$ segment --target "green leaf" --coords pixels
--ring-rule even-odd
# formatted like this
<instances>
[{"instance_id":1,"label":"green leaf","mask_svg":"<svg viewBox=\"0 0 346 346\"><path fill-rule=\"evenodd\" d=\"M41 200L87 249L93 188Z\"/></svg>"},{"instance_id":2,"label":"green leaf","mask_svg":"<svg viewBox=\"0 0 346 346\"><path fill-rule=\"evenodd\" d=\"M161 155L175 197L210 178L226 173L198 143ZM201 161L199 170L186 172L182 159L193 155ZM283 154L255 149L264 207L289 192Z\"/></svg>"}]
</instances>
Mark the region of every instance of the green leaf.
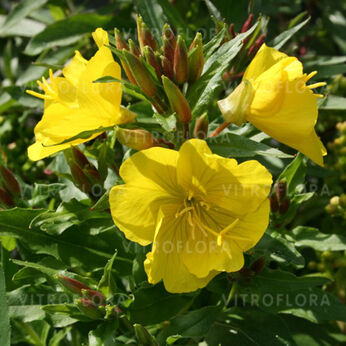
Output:
<instances>
[{"instance_id":1,"label":"green leaf","mask_svg":"<svg viewBox=\"0 0 346 346\"><path fill-rule=\"evenodd\" d=\"M260 241L255 247L255 251L261 255L264 255L270 259L275 261L283 265L289 266L291 265L296 268L300 268L304 267L305 262L304 258L296 249L293 243L288 240L284 238L278 233L272 233L266 232Z\"/></svg>"},{"instance_id":2,"label":"green leaf","mask_svg":"<svg viewBox=\"0 0 346 346\"><path fill-rule=\"evenodd\" d=\"M176 116L175 113L167 117L165 117L157 113L155 113L154 116L153 116L163 129L168 132L172 132L176 130L177 122Z\"/></svg>"},{"instance_id":3,"label":"green leaf","mask_svg":"<svg viewBox=\"0 0 346 346\"><path fill-rule=\"evenodd\" d=\"M104 269L104 271L103 275L100 280L98 286L98 290L102 292L103 294L107 299L114 295L117 291L117 288L116 283L114 277L112 273L113 266L117 255L117 250L112 257L107 263Z\"/></svg>"},{"instance_id":4,"label":"green leaf","mask_svg":"<svg viewBox=\"0 0 346 346\"><path fill-rule=\"evenodd\" d=\"M166 21L165 16L162 8L158 2L158 0L134 0L134 2L140 15L142 16L144 21L152 31L153 34L158 42L160 42L161 36L162 28Z\"/></svg>"},{"instance_id":5,"label":"green leaf","mask_svg":"<svg viewBox=\"0 0 346 346\"><path fill-rule=\"evenodd\" d=\"M274 48L279 50L288 40L304 26L309 22L310 18L309 16L306 20L287 30L283 32L274 39L270 44L270 46L273 46Z\"/></svg>"},{"instance_id":6,"label":"green leaf","mask_svg":"<svg viewBox=\"0 0 346 346\"><path fill-rule=\"evenodd\" d=\"M101 27L105 29L113 29L116 24L119 27L127 27L128 23L120 17L116 17L108 15L101 15L94 13L86 13L82 14L77 14L68 18L55 22L47 27L41 32L31 39L25 49L25 54L32 55L36 55L40 53L45 49L54 47L55 46L66 46L78 41L82 35L89 34L97 28Z\"/></svg>"},{"instance_id":7,"label":"green leaf","mask_svg":"<svg viewBox=\"0 0 346 346\"><path fill-rule=\"evenodd\" d=\"M222 134L216 137L212 137L207 139L208 144L214 153L222 156L229 157L253 157L257 155L263 156L267 156L281 158L289 158L293 155L286 154L277 149L271 147L242 136L231 133L225 133L227 134Z\"/></svg>"},{"instance_id":8,"label":"green leaf","mask_svg":"<svg viewBox=\"0 0 346 346\"><path fill-rule=\"evenodd\" d=\"M17 24L28 15L35 10L47 3L47 0L34 0L36 1L28 0L22 0L18 5L14 7L10 14L7 17L5 21L0 28L0 36L2 36L6 31L7 33L9 29Z\"/></svg>"},{"instance_id":9,"label":"green leaf","mask_svg":"<svg viewBox=\"0 0 346 346\"><path fill-rule=\"evenodd\" d=\"M325 111L332 111L330 110L339 111L345 111L346 109L346 98L344 97L329 95L326 100L322 104L319 108L320 110Z\"/></svg>"},{"instance_id":10,"label":"green leaf","mask_svg":"<svg viewBox=\"0 0 346 346\"><path fill-rule=\"evenodd\" d=\"M217 48L219 48L225 36L226 30L224 27L220 32L216 35L207 43L203 46L203 52L205 60L206 61L210 58Z\"/></svg>"},{"instance_id":11,"label":"green leaf","mask_svg":"<svg viewBox=\"0 0 346 346\"><path fill-rule=\"evenodd\" d=\"M223 320L215 324L206 337L206 341L209 346L230 345L255 346L283 346L294 345L290 331L281 317L255 308L249 308L243 309L239 307L229 309L225 315Z\"/></svg>"},{"instance_id":12,"label":"green leaf","mask_svg":"<svg viewBox=\"0 0 346 346\"><path fill-rule=\"evenodd\" d=\"M229 66L232 60L235 58L242 48L244 39L251 35L258 25L256 23L251 29L244 33L238 35L230 41L222 45L206 62L203 73L200 79L195 83L192 86L188 91L187 98L192 109L193 116L196 117L203 114L214 100L222 84L222 75Z\"/></svg>"},{"instance_id":13,"label":"green leaf","mask_svg":"<svg viewBox=\"0 0 346 346\"><path fill-rule=\"evenodd\" d=\"M332 234L326 234L319 231L318 229L309 227L299 226L292 230L292 234L294 235L295 242L295 246L300 247L310 247L318 251L342 251L346 250L346 237L340 235Z\"/></svg>"},{"instance_id":14,"label":"green leaf","mask_svg":"<svg viewBox=\"0 0 346 346\"><path fill-rule=\"evenodd\" d=\"M134 293L134 301L129 308L130 318L132 322L148 325L162 322L171 318L177 314L189 303L191 299L188 295L176 294L170 294L164 289L162 283L154 286L139 288Z\"/></svg>"},{"instance_id":15,"label":"green leaf","mask_svg":"<svg viewBox=\"0 0 346 346\"><path fill-rule=\"evenodd\" d=\"M287 189L288 195L292 195L296 192L298 186L302 186L304 184L307 168L306 162L305 162L303 154L298 153L297 157L288 165L280 175L277 180L278 181L284 179L287 184Z\"/></svg>"},{"instance_id":16,"label":"green leaf","mask_svg":"<svg viewBox=\"0 0 346 346\"><path fill-rule=\"evenodd\" d=\"M10 340L11 330L8 313L8 306L6 298L6 295L5 280L3 272L1 266L0 267L0 308L1 312L0 317L0 345L4 346L8 346L11 344Z\"/></svg>"},{"instance_id":17,"label":"green leaf","mask_svg":"<svg viewBox=\"0 0 346 346\"><path fill-rule=\"evenodd\" d=\"M31 37L38 34L39 33L45 28L45 25L37 21L29 19L22 19L21 21L12 26L7 30L0 33L0 37L9 37L14 36L14 37L18 36L25 37ZM7 17L3 15L0 15L0 25L3 25Z\"/></svg>"},{"instance_id":18,"label":"green leaf","mask_svg":"<svg viewBox=\"0 0 346 346\"><path fill-rule=\"evenodd\" d=\"M216 321L220 314L221 310L221 306L208 306L197 310L191 311L183 315L175 317L170 323L168 327L162 330L158 336L157 339L160 345L164 345L168 337L171 336L179 335L183 337L194 338L198 338L198 339L207 334L212 325Z\"/></svg>"}]
</instances>

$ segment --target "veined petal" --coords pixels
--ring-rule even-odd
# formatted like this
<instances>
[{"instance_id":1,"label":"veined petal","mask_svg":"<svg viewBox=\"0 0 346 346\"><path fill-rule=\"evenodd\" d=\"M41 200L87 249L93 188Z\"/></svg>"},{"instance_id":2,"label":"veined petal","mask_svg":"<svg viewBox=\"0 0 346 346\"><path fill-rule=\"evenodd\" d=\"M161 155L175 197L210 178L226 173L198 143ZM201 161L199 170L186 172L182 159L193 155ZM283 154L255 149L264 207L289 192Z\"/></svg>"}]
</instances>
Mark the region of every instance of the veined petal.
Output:
<instances>
[{"instance_id":1,"label":"veined petal","mask_svg":"<svg viewBox=\"0 0 346 346\"><path fill-rule=\"evenodd\" d=\"M244 258L243 253L254 246L264 234L269 222L269 201L267 198L255 212L246 214L241 219L236 219L230 215L229 211L220 209L211 209L201 213L200 221L194 221L201 224L193 230L186 232L187 236L186 245L183 252L183 261L189 271L198 277L204 277L214 270L219 271L232 272L240 270L244 264ZM213 230L219 235L218 237L207 230Z\"/></svg>"},{"instance_id":2,"label":"veined petal","mask_svg":"<svg viewBox=\"0 0 346 346\"><path fill-rule=\"evenodd\" d=\"M176 164L178 153L177 151L161 148L151 148L137 153L132 156L121 165L120 174L126 184L116 186L111 190L110 197L110 201L112 216L115 223L128 239L135 241L143 245L147 245L153 241L158 214L159 210L162 205L169 204L176 205L176 210L181 202L180 189L177 185L176 176Z\"/></svg>"},{"instance_id":3,"label":"veined petal","mask_svg":"<svg viewBox=\"0 0 346 346\"><path fill-rule=\"evenodd\" d=\"M233 216L242 215L257 209L258 207L269 194L272 181L271 175L261 164L254 160L245 162L238 165L236 160L222 157L211 153L205 141L194 139L184 143L179 152L179 157L177 169L179 183L183 185L186 190L191 191L194 197L203 198L208 205L213 206L218 206L231 212Z\"/></svg>"},{"instance_id":4,"label":"veined petal","mask_svg":"<svg viewBox=\"0 0 346 346\"><path fill-rule=\"evenodd\" d=\"M323 165L323 156L325 152L323 145L318 138L314 130L314 126L318 116L317 99L313 92L307 88L301 79L286 82L285 90L280 110L271 116L261 113L259 109L254 111L250 107L247 119L256 127L280 142L298 150L306 155L319 165Z\"/></svg>"},{"instance_id":5,"label":"veined petal","mask_svg":"<svg viewBox=\"0 0 346 346\"><path fill-rule=\"evenodd\" d=\"M148 276L148 281L153 284L157 283L162 280L167 291L173 293L178 293L191 292L206 286L208 283L218 272L214 271L210 273L203 278L199 278L189 272L182 260L181 253L184 243L185 223L182 223L180 218L171 217L173 212L164 208L159 216L159 220L156 231L152 251L147 254L147 258L144 263L145 269Z\"/></svg>"},{"instance_id":6,"label":"veined petal","mask_svg":"<svg viewBox=\"0 0 346 346\"><path fill-rule=\"evenodd\" d=\"M273 48L266 46L266 44L263 44L244 73L243 80L247 79L249 80L253 80L257 79L260 75L271 67L279 61L287 57L287 55Z\"/></svg>"}]
</instances>

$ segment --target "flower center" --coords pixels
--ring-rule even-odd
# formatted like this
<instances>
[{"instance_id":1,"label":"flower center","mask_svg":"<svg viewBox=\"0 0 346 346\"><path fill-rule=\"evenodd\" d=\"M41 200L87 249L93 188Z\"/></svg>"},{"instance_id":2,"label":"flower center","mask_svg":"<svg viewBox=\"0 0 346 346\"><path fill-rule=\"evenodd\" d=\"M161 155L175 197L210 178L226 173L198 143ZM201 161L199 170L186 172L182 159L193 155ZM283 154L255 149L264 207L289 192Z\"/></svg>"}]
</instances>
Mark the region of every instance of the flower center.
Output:
<instances>
[{"instance_id":1,"label":"flower center","mask_svg":"<svg viewBox=\"0 0 346 346\"><path fill-rule=\"evenodd\" d=\"M218 246L222 246L224 242L225 238L236 240L243 240L247 241L249 239L237 235L229 234L229 233L238 223L240 219L238 217L232 222L224 228L214 229L208 226L203 220L208 219L208 212L211 208L209 204L202 200L197 199L194 197L188 196L184 201L183 208L175 214L176 218L185 217L188 223L191 228L192 234L192 239L195 240L195 234L196 230L201 231L204 236L208 236L208 233L216 237Z\"/></svg>"}]
</instances>

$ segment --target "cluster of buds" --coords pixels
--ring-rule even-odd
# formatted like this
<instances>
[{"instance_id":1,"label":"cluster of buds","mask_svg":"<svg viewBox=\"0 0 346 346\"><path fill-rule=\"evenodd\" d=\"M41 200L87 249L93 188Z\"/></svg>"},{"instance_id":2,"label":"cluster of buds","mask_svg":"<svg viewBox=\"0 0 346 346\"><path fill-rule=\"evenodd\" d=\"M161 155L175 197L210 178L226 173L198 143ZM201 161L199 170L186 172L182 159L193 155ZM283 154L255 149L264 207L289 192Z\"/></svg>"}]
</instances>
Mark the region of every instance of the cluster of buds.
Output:
<instances>
[{"instance_id":1,"label":"cluster of buds","mask_svg":"<svg viewBox=\"0 0 346 346\"><path fill-rule=\"evenodd\" d=\"M245 266L238 272L230 274L229 277L231 281L238 281L240 280L245 283L250 283L251 279L252 278L256 276L264 269L265 265L265 257L261 257L257 259L249 266Z\"/></svg>"},{"instance_id":2,"label":"cluster of buds","mask_svg":"<svg viewBox=\"0 0 346 346\"><path fill-rule=\"evenodd\" d=\"M107 308L106 304L106 300L105 296L101 293L97 291L91 289L87 286L80 282L74 279L61 275L57 275L56 278L61 285L71 293L77 294L82 298L76 299L76 304L78 308L83 314L92 319L100 319L105 317Z\"/></svg>"},{"instance_id":3,"label":"cluster of buds","mask_svg":"<svg viewBox=\"0 0 346 346\"><path fill-rule=\"evenodd\" d=\"M243 71L245 67L248 63L256 54L264 42L266 35L264 34L260 34L258 29L244 41L244 45L241 52L237 57L235 62L232 67L230 71L226 72L223 77L224 80L235 80L243 75ZM223 43L227 42L236 37L239 33L235 32L234 23L228 24L226 22L217 20L218 19L213 18L217 32L219 32L225 28L225 37ZM251 12L248 17L243 24L240 33L244 33L250 29L254 22L254 16Z\"/></svg>"},{"instance_id":4,"label":"cluster of buds","mask_svg":"<svg viewBox=\"0 0 346 346\"><path fill-rule=\"evenodd\" d=\"M104 180L101 175L97 168L92 164L78 147L73 146L70 151L65 151L65 155L70 169L73 180L80 190L81 190L87 194L93 199L98 198L103 194L103 186Z\"/></svg>"},{"instance_id":5,"label":"cluster of buds","mask_svg":"<svg viewBox=\"0 0 346 346\"><path fill-rule=\"evenodd\" d=\"M342 181L346 180L346 121L342 122L337 123L336 128L339 133L339 136L332 142L328 144L328 149L334 153L334 156L338 159L335 163L334 168L338 171L339 175L339 177Z\"/></svg>"},{"instance_id":6,"label":"cluster of buds","mask_svg":"<svg viewBox=\"0 0 346 346\"><path fill-rule=\"evenodd\" d=\"M276 184L275 191L271 196L270 201L271 210L274 214L278 212L282 215L286 214L289 208L290 204L290 200L287 195L287 185L286 181L283 179Z\"/></svg>"},{"instance_id":7,"label":"cluster of buds","mask_svg":"<svg viewBox=\"0 0 346 346\"><path fill-rule=\"evenodd\" d=\"M15 206L21 197L21 189L19 184L17 180L13 174L9 169L2 165L0 165L0 203L3 208L11 208Z\"/></svg>"},{"instance_id":8,"label":"cluster of buds","mask_svg":"<svg viewBox=\"0 0 346 346\"><path fill-rule=\"evenodd\" d=\"M336 217L342 217L346 220L346 194L342 194L339 196L335 196L331 198L329 203L325 208L326 210L331 216Z\"/></svg>"},{"instance_id":9,"label":"cluster of buds","mask_svg":"<svg viewBox=\"0 0 346 346\"><path fill-rule=\"evenodd\" d=\"M203 73L204 61L202 36L199 32L188 49L185 41L182 36L176 36L171 27L167 24L163 25L161 43L159 44L141 17L137 16L138 45L132 40L125 41L118 28L114 30L116 47L114 51L119 58L129 81L140 88L145 95L159 114L167 115L175 113L178 121L186 130L191 119L191 111L188 103L184 95L185 85L195 83Z\"/></svg>"}]
</instances>

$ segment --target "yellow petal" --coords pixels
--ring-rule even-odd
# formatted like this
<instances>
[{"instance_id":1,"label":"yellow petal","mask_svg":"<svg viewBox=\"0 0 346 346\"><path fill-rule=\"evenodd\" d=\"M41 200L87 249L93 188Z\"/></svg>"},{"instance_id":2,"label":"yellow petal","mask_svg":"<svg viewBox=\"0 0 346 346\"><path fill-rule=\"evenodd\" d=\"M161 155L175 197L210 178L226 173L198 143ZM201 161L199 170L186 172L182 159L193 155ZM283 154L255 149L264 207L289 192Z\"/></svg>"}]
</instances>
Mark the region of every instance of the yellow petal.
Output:
<instances>
[{"instance_id":1,"label":"yellow petal","mask_svg":"<svg viewBox=\"0 0 346 346\"><path fill-rule=\"evenodd\" d=\"M319 165L323 165L323 160L322 156L325 151L323 145L318 138L314 130L314 126L317 120L318 112L316 96L307 88L302 85L302 80L293 80L286 83L286 91L282 97L280 110L275 113L270 115L261 113L259 108L255 109L250 108L247 118L251 123L259 129L280 142L298 150L306 155ZM254 103L256 98L255 94Z\"/></svg>"},{"instance_id":2,"label":"yellow petal","mask_svg":"<svg viewBox=\"0 0 346 346\"><path fill-rule=\"evenodd\" d=\"M194 197L202 198L210 205L215 205L230 211L233 216L246 214L257 209L269 193L272 181L271 175L266 168L256 161L248 161L238 165L236 160L222 157L211 153L205 141L194 139L184 143L179 152L179 157L177 169L179 183L184 186L187 191L191 191Z\"/></svg>"},{"instance_id":3,"label":"yellow petal","mask_svg":"<svg viewBox=\"0 0 346 346\"><path fill-rule=\"evenodd\" d=\"M99 48L103 47L105 45L109 45L109 41L108 34L106 31L101 28L97 28L92 34L92 36L94 40L98 47Z\"/></svg>"},{"instance_id":4,"label":"yellow petal","mask_svg":"<svg viewBox=\"0 0 346 346\"><path fill-rule=\"evenodd\" d=\"M157 218L158 213L161 206L167 204L177 205L181 202L180 189L177 184L176 175L176 164L178 155L177 151L161 148L152 148L136 153L123 163L120 169L120 175L126 183L125 185L119 185L113 188L110 193L110 202L113 219L118 228L123 231L126 237L143 245L147 245L153 241Z\"/></svg>"},{"instance_id":5,"label":"yellow petal","mask_svg":"<svg viewBox=\"0 0 346 346\"><path fill-rule=\"evenodd\" d=\"M260 75L271 67L279 61L287 57L287 55L273 48L266 46L266 44L263 44L244 73L243 80L247 79L250 80L254 80Z\"/></svg>"},{"instance_id":6,"label":"yellow petal","mask_svg":"<svg viewBox=\"0 0 346 346\"><path fill-rule=\"evenodd\" d=\"M203 278L211 272L216 271L234 272L239 270L243 267L244 263L243 253L254 246L260 239L263 235L269 223L269 201L267 198L254 213L245 214L242 218L236 220L231 215L229 211L220 209L210 209L201 214L201 227L198 227L193 231L186 232L187 236L185 248L183 252L183 259L184 263L190 272L199 277ZM222 230L227 230L227 226L234 224L226 233L222 234L221 241L214 235L207 231L203 231L203 224L209 228L215 230L221 235Z\"/></svg>"},{"instance_id":7,"label":"yellow petal","mask_svg":"<svg viewBox=\"0 0 346 346\"><path fill-rule=\"evenodd\" d=\"M160 216L155 235L152 252L147 254L147 258L144 263L145 269L148 276L148 281L153 284L157 283L162 280L167 291L173 293L178 293L191 292L206 286L209 282L219 272L213 271L203 278L199 278L188 271L182 260L181 253L184 245L183 224L176 218L171 216L172 211L163 210Z\"/></svg>"}]
</instances>

